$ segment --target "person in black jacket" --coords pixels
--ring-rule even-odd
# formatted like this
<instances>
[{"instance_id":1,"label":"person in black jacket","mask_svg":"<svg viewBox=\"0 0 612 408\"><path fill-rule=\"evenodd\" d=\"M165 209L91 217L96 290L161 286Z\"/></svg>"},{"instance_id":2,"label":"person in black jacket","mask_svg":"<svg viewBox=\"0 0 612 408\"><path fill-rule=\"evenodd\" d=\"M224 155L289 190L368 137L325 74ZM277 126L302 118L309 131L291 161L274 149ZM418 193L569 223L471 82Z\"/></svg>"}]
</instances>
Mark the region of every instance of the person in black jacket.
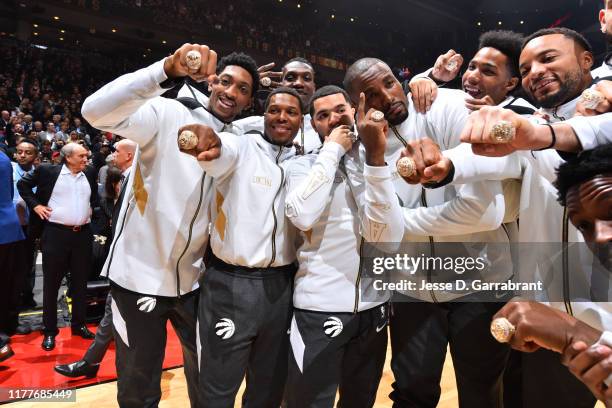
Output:
<instances>
[{"instance_id":1,"label":"person in black jacket","mask_svg":"<svg viewBox=\"0 0 612 408\"><path fill-rule=\"evenodd\" d=\"M97 186L95 172L87 166L88 151L79 144L69 143L61 149L62 165L42 165L25 175L18 183L19 193L30 209L30 233L37 237L41 233L41 249L43 257L43 314L44 336L42 348L47 351L54 349L57 331L57 294L63 277L69 270L71 275L71 291L73 299L72 312L72 333L88 339L94 338L94 334L85 327L86 307L86 282L91 267L92 245L93 238L90 226L91 213L97 202Z\"/></svg>"}]
</instances>

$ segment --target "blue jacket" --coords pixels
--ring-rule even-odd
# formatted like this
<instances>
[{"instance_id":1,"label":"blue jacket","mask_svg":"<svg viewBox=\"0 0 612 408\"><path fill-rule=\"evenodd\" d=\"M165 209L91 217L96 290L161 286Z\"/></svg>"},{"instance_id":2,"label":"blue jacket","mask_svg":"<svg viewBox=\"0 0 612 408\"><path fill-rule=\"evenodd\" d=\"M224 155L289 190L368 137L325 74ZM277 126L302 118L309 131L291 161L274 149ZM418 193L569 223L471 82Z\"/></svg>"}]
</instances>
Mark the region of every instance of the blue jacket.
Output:
<instances>
[{"instance_id":1,"label":"blue jacket","mask_svg":"<svg viewBox=\"0 0 612 408\"><path fill-rule=\"evenodd\" d=\"M5 244L26 239L21 228L13 202L13 188L14 188L12 175L13 171L9 158L4 154L0 152L0 244Z\"/></svg>"}]
</instances>

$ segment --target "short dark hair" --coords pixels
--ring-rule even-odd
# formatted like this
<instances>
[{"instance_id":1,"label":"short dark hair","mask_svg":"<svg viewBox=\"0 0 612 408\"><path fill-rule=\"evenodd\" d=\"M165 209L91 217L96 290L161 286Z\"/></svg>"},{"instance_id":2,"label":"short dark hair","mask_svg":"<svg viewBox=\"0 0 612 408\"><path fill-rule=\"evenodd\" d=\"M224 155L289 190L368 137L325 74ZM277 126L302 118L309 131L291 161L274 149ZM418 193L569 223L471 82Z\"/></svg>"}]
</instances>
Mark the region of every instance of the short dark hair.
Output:
<instances>
[{"instance_id":1,"label":"short dark hair","mask_svg":"<svg viewBox=\"0 0 612 408\"><path fill-rule=\"evenodd\" d=\"M376 58L366 57L367 58L362 58L352 63L346 71L345 76L343 80L343 86L346 91L350 93L352 92L352 85L357 76L361 74L374 65L380 63L387 65L384 61Z\"/></svg>"},{"instance_id":2,"label":"short dark hair","mask_svg":"<svg viewBox=\"0 0 612 408\"><path fill-rule=\"evenodd\" d=\"M575 157L559 166L557 170L557 178L555 182L555 186L558 191L558 200L564 207L567 203L566 200L568 191L574 186L578 185L598 175L605 174L612 174L612 144L606 144L595 148L591 150L587 150L580 153Z\"/></svg>"},{"instance_id":3,"label":"short dark hair","mask_svg":"<svg viewBox=\"0 0 612 408\"><path fill-rule=\"evenodd\" d=\"M534 39L543 36L557 34L561 34L567 38L572 40L582 48L587 51L592 52L592 48L590 44L586 38L581 34L575 31L565 27L555 27L549 28L541 29L533 33L525 38L522 45L523 50L529 42Z\"/></svg>"},{"instance_id":4,"label":"short dark hair","mask_svg":"<svg viewBox=\"0 0 612 408\"><path fill-rule=\"evenodd\" d=\"M38 144L30 139L24 138L18 143L17 142L17 146L24 143L32 145L35 149L37 152L38 150Z\"/></svg>"},{"instance_id":5,"label":"short dark hair","mask_svg":"<svg viewBox=\"0 0 612 408\"><path fill-rule=\"evenodd\" d=\"M484 33L480 36L478 50L487 47L496 49L507 57L508 61L507 65L512 77L516 77L520 78L519 65L519 60L524 38L522 34L507 30L492 30Z\"/></svg>"},{"instance_id":6,"label":"short dark hair","mask_svg":"<svg viewBox=\"0 0 612 408\"><path fill-rule=\"evenodd\" d=\"M260 81L257 65L255 61L250 55L240 52L233 52L225 56L220 59L217 65L217 73L221 73L227 66L238 66L246 70L250 75L252 79L252 95L255 95L259 88L259 79Z\"/></svg>"},{"instance_id":7,"label":"short dark hair","mask_svg":"<svg viewBox=\"0 0 612 408\"><path fill-rule=\"evenodd\" d=\"M297 62L302 63L309 66L313 71L315 70L313 65L311 62L304 58L300 57L294 57L286 62L283 66L283 68L287 66L289 64L293 62Z\"/></svg>"},{"instance_id":8,"label":"short dark hair","mask_svg":"<svg viewBox=\"0 0 612 408\"><path fill-rule=\"evenodd\" d=\"M350 104L351 102L350 97L346 91L342 88L338 86L334 85L326 85L316 90L312 96L309 103L309 112L311 116L314 114L314 103L317 99L331 95L342 94L347 102Z\"/></svg>"},{"instance_id":9,"label":"short dark hair","mask_svg":"<svg viewBox=\"0 0 612 408\"><path fill-rule=\"evenodd\" d=\"M267 109L271 100L272 96L279 94L288 94L293 96L297 99L299 103L300 111L303 115L305 109L299 94L295 89L287 87L280 87L271 91L267 97L264 106L264 110L268 110Z\"/></svg>"}]
</instances>

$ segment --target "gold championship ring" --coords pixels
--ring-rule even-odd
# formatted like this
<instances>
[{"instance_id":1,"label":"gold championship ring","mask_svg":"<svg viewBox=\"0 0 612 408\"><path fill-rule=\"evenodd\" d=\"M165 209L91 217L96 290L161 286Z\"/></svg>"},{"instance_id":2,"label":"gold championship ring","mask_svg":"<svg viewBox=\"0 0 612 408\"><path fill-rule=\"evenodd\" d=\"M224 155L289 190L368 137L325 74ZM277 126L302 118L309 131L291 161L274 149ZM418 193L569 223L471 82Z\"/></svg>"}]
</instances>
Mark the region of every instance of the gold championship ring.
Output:
<instances>
[{"instance_id":1,"label":"gold championship ring","mask_svg":"<svg viewBox=\"0 0 612 408\"><path fill-rule=\"evenodd\" d=\"M583 105L586 109L595 110L599 104L605 100L605 98L603 94L596 90L590 89L585 89L580 98Z\"/></svg>"},{"instance_id":2,"label":"gold championship ring","mask_svg":"<svg viewBox=\"0 0 612 408\"><path fill-rule=\"evenodd\" d=\"M200 69L201 65L201 54L199 51L195 50L190 50L186 55L186 64L189 69L194 70L196 71Z\"/></svg>"},{"instance_id":3,"label":"gold championship ring","mask_svg":"<svg viewBox=\"0 0 612 408\"><path fill-rule=\"evenodd\" d=\"M189 130L185 130L180 133L178 140L178 146L181 151L187 151L192 150L196 148L198 144L198 139L197 135L193 132Z\"/></svg>"},{"instance_id":4,"label":"gold championship ring","mask_svg":"<svg viewBox=\"0 0 612 408\"><path fill-rule=\"evenodd\" d=\"M492 321L490 327L490 331L492 335L498 342L503 343L508 343L512 338L515 332L515 328L513 324L507 319L502 317L503 318L497 318Z\"/></svg>"},{"instance_id":5,"label":"gold championship ring","mask_svg":"<svg viewBox=\"0 0 612 408\"><path fill-rule=\"evenodd\" d=\"M509 143L514 138L515 134L515 126L511 122L502 120L497 123L492 127L490 135L493 140L493 142L498 143Z\"/></svg>"},{"instance_id":6,"label":"gold championship ring","mask_svg":"<svg viewBox=\"0 0 612 408\"><path fill-rule=\"evenodd\" d=\"M380 122L384 120L384 116L383 112L376 110L371 114L371 119L375 122Z\"/></svg>"},{"instance_id":7,"label":"gold championship ring","mask_svg":"<svg viewBox=\"0 0 612 408\"><path fill-rule=\"evenodd\" d=\"M398 160L396 164L397 170L400 175L401 176L406 178L410 177L416 173L416 165L415 161L411 158L407 157L403 157Z\"/></svg>"}]
</instances>

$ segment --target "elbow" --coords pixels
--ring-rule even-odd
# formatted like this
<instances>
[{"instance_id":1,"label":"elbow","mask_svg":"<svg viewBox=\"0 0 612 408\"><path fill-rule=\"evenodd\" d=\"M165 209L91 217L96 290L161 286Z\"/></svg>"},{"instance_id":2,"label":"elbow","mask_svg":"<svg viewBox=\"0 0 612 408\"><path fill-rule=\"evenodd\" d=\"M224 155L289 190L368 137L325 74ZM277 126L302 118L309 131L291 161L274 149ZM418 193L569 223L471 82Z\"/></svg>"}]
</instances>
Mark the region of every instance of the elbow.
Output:
<instances>
[{"instance_id":1,"label":"elbow","mask_svg":"<svg viewBox=\"0 0 612 408\"><path fill-rule=\"evenodd\" d=\"M91 96L86 98L82 106L81 111L82 116L91 126L96 127L98 116L95 111L94 107L94 103L92 100Z\"/></svg>"},{"instance_id":2,"label":"elbow","mask_svg":"<svg viewBox=\"0 0 612 408\"><path fill-rule=\"evenodd\" d=\"M295 227L304 232L312 229L313 226L316 221L315 217L299 209L299 207L292 198L291 194L286 200L285 209L285 215Z\"/></svg>"},{"instance_id":3,"label":"elbow","mask_svg":"<svg viewBox=\"0 0 612 408\"><path fill-rule=\"evenodd\" d=\"M505 213L505 202L502 195L498 197L487 206L481 206L478 212L480 216L479 222L477 223L482 231L490 231L495 230L499 228L503 222Z\"/></svg>"},{"instance_id":4,"label":"elbow","mask_svg":"<svg viewBox=\"0 0 612 408\"><path fill-rule=\"evenodd\" d=\"M291 222L295 227L304 232L311 230L315 222L315 220L311 218L313 217L308 217L301 215L300 216L288 217Z\"/></svg>"}]
</instances>

